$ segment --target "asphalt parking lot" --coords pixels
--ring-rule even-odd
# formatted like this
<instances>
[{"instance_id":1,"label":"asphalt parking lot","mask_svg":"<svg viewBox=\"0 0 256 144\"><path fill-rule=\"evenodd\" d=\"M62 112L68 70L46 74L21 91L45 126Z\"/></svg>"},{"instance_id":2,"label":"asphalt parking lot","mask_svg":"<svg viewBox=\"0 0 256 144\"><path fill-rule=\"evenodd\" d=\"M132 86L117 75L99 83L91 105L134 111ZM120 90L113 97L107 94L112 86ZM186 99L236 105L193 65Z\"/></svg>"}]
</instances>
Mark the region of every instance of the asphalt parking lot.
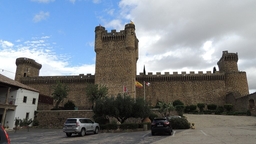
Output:
<instances>
[{"instance_id":1,"label":"asphalt parking lot","mask_svg":"<svg viewBox=\"0 0 256 144\"><path fill-rule=\"evenodd\" d=\"M113 144L144 144L153 143L160 140L170 136L166 134L157 135L155 136L151 136L151 131L126 132L112 133L89 134L83 137L77 136L79 135L72 135L72 137L66 137L65 133L60 129L30 129L29 133L25 130L19 130L15 133L14 131L8 131L9 136L11 140L11 144L65 144L81 144L85 143L94 144L104 144L108 143Z\"/></svg>"},{"instance_id":2,"label":"asphalt parking lot","mask_svg":"<svg viewBox=\"0 0 256 144\"><path fill-rule=\"evenodd\" d=\"M239 144L256 144L256 117L250 116L233 116L211 115L185 115L191 123L195 123L195 129L179 130L174 130L173 135L161 135L151 136L151 131L125 132L113 133L109 133L89 134L83 137L76 136L68 137L63 133L61 129L32 129L28 132L25 130L19 130L15 133L14 131L8 131L9 136L12 144L38 144L36 143L45 144L81 144L85 143L94 144L103 144L107 143L114 144L175 144Z\"/></svg>"}]
</instances>

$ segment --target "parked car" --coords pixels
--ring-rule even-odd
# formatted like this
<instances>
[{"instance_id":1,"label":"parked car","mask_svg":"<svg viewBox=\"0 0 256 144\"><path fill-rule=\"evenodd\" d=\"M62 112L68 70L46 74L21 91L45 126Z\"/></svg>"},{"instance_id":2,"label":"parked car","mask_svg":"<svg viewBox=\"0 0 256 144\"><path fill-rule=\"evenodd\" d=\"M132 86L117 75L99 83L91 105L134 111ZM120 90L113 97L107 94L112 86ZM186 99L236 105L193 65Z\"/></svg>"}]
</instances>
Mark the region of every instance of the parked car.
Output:
<instances>
[{"instance_id":1,"label":"parked car","mask_svg":"<svg viewBox=\"0 0 256 144\"><path fill-rule=\"evenodd\" d=\"M83 136L90 132L92 132L96 134L99 132L100 128L99 124L88 118L69 118L65 121L63 129L63 132L65 132L67 137L73 136L71 135L74 134L80 134L78 135Z\"/></svg>"},{"instance_id":2,"label":"parked car","mask_svg":"<svg viewBox=\"0 0 256 144\"><path fill-rule=\"evenodd\" d=\"M10 139L8 134L2 125L1 127L0 125L0 144L10 144Z\"/></svg>"},{"instance_id":3,"label":"parked car","mask_svg":"<svg viewBox=\"0 0 256 144\"><path fill-rule=\"evenodd\" d=\"M154 135L157 133L168 133L170 136L173 132L173 131L170 123L167 118L156 118L152 121L151 126L151 134Z\"/></svg>"}]
</instances>

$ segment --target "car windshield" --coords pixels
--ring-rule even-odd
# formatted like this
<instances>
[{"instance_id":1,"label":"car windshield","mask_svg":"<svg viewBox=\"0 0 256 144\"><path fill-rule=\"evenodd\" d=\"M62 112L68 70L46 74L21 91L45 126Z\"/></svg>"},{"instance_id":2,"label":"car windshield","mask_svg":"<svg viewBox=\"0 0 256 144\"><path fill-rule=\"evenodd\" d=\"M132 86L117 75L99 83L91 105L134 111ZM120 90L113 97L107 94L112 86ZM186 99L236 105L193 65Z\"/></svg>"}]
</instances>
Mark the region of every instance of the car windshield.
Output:
<instances>
[{"instance_id":1,"label":"car windshield","mask_svg":"<svg viewBox=\"0 0 256 144\"><path fill-rule=\"evenodd\" d=\"M67 118L66 123L76 123L76 119L68 119Z\"/></svg>"}]
</instances>

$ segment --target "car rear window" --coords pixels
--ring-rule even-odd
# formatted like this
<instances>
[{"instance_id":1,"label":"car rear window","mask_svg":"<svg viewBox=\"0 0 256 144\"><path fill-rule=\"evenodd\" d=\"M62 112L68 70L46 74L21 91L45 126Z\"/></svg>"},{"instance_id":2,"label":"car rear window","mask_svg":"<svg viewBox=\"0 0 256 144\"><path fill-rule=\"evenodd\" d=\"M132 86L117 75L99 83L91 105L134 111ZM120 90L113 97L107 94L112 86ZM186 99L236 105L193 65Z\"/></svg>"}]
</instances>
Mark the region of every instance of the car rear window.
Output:
<instances>
[{"instance_id":1,"label":"car rear window","mask_svg":"<svg viewBox=\"0 0 256 144\"><path fill-rule=\"evenodd\" d=\"M159 121L163 122L164 121L168 121L165 119L154 119L155 123L156 121L160 122Z\"/></svg>"},{"instance_id":2,"label":"car rear window","mask_svg":"<svg viewBox=\"0 0 256 144\"><path fill-rule=\"evenodd\" d=\"M76 119L68 119L67 118L66 123L76 123Z\"/></svg>"}]
</instances>

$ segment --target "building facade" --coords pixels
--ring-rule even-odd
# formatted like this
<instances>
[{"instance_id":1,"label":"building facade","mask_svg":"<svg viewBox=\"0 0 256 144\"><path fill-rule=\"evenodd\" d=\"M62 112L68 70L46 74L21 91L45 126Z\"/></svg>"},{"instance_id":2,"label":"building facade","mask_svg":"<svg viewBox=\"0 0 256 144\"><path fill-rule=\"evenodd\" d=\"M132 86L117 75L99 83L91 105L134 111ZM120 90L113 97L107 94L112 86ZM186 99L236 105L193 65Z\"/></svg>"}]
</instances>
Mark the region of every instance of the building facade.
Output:
<instances>
[{"instance_id":1,"label":"building facade","mask_svg":"<svg viewBox=\"0 0 256 144\"><path fill-rule=\"evenodd\" d=\"M172 102L178 99L182 101L186 104L194 104L201 103L222 105L227 103L227 95L237 94L241 97L245 96L249 94L246 72L240 71L237 64L238 60L238 53L230 53L224 50L219 61L217 62L219 69L218 71L196 72L192 71L189 73L183 72L179 73L175 72L171 74L168 72L163 73L158 72L154 75L152 72L136 74L136 65L138 58L138 40L135 31L135 26L133 23L125 24L125 29L118 32L114 30L107 32L104 27L98 25L95 29L95 44L96 60L95 75L88 74L86 75L82 74L70 76L39 76L41 65L32 59L26 58L17 58L16 63L17 67L15 80L19 81L40 91L40 94L51 96L53 92L52 88L56 83L58 81L65 83L70 89L67 101L68 100L72 100L79 109L89 109L91 105L86 96L85 91L87 84L92 83L108 86L109 90L109 95L115 96L119 93L127 93L133 97L143 97L153 106L159 101ZM142 88L135 88L135 81L139 81L141 83L150 82L150 86L145 86Z\"/></svg>"}]
</instances>

